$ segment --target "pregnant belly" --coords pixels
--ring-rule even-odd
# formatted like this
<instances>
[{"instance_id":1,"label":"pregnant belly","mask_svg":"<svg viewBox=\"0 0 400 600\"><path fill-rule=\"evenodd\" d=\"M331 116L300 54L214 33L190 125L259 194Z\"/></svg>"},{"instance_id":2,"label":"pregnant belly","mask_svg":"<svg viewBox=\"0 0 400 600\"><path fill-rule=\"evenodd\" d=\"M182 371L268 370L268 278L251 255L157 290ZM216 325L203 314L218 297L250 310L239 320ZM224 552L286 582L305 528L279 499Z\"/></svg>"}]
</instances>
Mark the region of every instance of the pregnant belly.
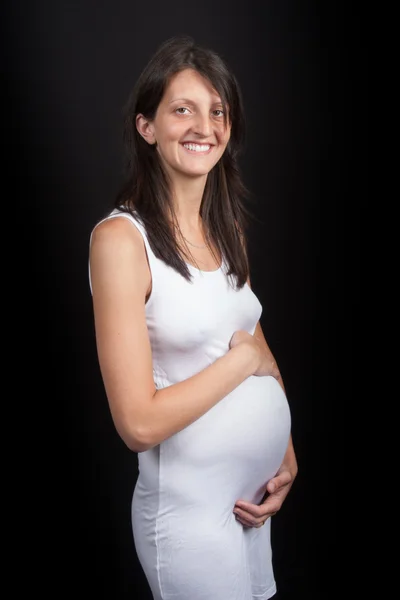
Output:
<instances>
[{"instance_id":1,"label":"pregnant belly","mask_svg":"<svg viewBox=\"0 0 400 600\"><path fill-rule=\"evenodd\" d=\"M275 378L251 376L198 420L160 445L160 482L166 504L194 507L207 503L231 511L234 502L240 498L255 502L261 500L266 484L275 474L282 462L289 440L291 421L289 408L285 394Z\"/></svg>"}]
</instances>

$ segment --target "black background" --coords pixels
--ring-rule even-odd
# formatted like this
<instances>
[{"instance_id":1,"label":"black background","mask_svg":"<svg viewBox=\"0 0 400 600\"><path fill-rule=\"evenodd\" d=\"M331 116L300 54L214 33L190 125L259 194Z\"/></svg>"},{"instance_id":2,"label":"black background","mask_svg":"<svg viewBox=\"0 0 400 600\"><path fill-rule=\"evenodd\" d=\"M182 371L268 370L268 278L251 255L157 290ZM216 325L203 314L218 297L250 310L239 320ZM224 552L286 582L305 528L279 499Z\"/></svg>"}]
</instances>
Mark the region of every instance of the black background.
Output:
<instances>
[{"instance_id":1,"label":"black background","mask_svg":"<svg viewBox=\"0 0 400 600\"><path fill-rule=\"evenodd\" d=\"M8 350L17 373L11 378L18 424L11 430L10 454L18 462L13 477L16 490L10 501L21 506L20 567L38 566L29 576L30 588L45 597L78 591L92 598L151 599L135 554L130 525L130 503L136 476L136 456L126 449L113 429L97 363L87 271L89 234L94 224L111 205L122 174L122 107L142 67L160 42L174 34L185 33L220 52L234 70L242 87L248 124L247 146L241 164L245 181L253 194L255 218L250 239L253 287L263 305L262 327L280 366L292 411L294 441L299 463L299 476L279 515L273 521L274 560L280 600L337 598L343 575L337 549L343 542L340 515L343 503L338 491L346 468L344 455L345 415L355 389L346 373L356 354L354 319L358 309L358 204L366 195L366 135L362 133L367 111L363 88L366 76L366 52L361 39L361 23L350 3L275 1L259 2L141 3L126 0L3 2L3 52L5 148L4 171L10 186L3 201L5 234L10 235L9 252L11 299L19 318L9 322L12 342Z\"/></svg>"}]
</instances>

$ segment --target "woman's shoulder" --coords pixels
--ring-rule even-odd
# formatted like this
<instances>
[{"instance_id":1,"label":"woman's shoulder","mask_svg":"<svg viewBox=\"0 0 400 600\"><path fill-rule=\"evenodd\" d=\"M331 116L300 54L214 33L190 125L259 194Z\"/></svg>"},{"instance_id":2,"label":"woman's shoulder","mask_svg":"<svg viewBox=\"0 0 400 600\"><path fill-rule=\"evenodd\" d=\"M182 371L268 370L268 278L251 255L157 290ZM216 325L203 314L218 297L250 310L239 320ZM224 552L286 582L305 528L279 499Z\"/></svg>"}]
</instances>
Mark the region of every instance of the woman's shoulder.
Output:
<instances>
[{"instance_id":1,"label":"woman's shoulder","mask_svg":"<svg viewBox=\"0 0 400 600\"><path fill-rule=\"evenodd\" d=\"M125 213L118 211L112 211L109 215L99 221L92 230L90 244L92 252L99 252L99 253L111 251L122 255L126 253L137 255L143 254L143 236L138 228L134 218L129 213Z\"/></svg>"}]
</instances>

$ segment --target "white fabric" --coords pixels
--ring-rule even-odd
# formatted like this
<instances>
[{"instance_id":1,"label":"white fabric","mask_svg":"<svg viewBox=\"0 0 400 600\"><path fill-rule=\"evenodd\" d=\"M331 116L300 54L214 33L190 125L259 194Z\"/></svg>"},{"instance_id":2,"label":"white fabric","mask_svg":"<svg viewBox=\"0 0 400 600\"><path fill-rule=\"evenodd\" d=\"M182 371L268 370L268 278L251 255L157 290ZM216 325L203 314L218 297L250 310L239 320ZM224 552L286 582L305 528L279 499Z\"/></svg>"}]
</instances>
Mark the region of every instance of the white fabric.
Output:
<instances>
[{"instance_id":1,"label":"white fabric","mask_svg":"<svg viewBox=\"0 0 400 600\"><path fill-rule=\"evenodd\" d=\"M272 377L251 376L197 421L155 447L138 455L139 473L132 501L132 519L135 547L155 600L266 600L276 593L270 541L270 519L260 528L245 528L237 521L232 511L237 500L241 499L256 503L261 500L266 484L280 466L289 440L291 420L287 400L278 382ZM166 387L192 376L226 353L233 333L241 328L253 334L262 310L261 304L248 285L237 292L229 283L223 267L213 272L202 272L190 266L194 281L190 283L154 255L140 220L114 210L107 218L119 217L128 218L143 235L152 276L152 293L146 305L146 316L153 357L154 378L157 389Z\"/></svg>"}]
</instances>

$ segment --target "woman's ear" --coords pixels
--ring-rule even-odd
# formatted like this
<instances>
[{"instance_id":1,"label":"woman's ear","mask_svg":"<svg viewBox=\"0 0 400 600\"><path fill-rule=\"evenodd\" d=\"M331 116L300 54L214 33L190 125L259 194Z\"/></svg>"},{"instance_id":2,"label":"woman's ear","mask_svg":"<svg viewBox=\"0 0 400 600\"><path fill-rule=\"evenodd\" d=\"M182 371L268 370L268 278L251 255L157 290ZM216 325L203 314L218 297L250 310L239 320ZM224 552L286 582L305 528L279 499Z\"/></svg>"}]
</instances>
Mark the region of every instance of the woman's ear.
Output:
<instances>
[{"instance_id":1,"label":"woman's ear","mask_svg":"<svg viewBox=\"0 0 400 600\"><path fill-rule=\"evenodd\" d=\"M136 125L137 129L140 134L148 143L152 145L156 143L156 140L154 132L154 128L151 121L150 121L143 116L143 114L138 114L136 118Z\"/></svg>"}]
</instances>

